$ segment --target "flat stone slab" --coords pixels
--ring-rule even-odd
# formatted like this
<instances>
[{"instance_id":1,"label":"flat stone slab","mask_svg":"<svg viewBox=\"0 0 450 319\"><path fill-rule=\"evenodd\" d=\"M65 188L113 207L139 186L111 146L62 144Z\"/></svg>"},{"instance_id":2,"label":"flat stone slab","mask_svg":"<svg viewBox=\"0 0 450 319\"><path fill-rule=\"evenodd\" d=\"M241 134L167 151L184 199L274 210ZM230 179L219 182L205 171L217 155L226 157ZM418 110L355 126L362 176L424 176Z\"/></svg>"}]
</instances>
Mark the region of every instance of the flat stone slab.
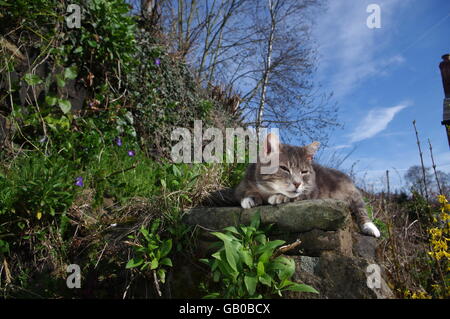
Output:
<instances>
[{"instance_id":1,"label":"flat stone slab","mask_svg":"<svg viewBox=\"0 0 450 319\"><path fill-rule=\"evenodd\" d=\"M249 209L244 209L240 207L206 207L194 208L186 212L183 221L190 225L198 225L213 231L217 231L229 226L235 226L241 224L250 224L251 218L256 212L260 212L262 224L275 224L276 231L300 233L307 232L316 229L326 231L335 231L341 229L347 222L350 218L350 214L347 203L343 201L328 199L322 199L320 200L306 200L282 204L274 206L268 205L260 206Z\"/></svg>"}]
</instances>

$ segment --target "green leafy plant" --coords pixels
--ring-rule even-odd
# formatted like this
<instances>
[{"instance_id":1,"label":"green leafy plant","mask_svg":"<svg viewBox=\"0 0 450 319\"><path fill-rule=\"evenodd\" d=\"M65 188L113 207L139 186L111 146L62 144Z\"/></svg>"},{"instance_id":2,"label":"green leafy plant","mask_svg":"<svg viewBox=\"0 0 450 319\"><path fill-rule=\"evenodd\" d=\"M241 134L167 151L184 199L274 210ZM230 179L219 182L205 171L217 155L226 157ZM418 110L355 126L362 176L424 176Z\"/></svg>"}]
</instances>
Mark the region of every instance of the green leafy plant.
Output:
<instances>
[{"instance_id":1,"label":"green leafy plant","mask_svg":"<svg viewBox=\"0 0 450 319\"><path fill-rule=\"evenodd\" d=\"M143 237L143 241L134 246L135 257L128 261L126 269L137 268L143 272L150 271L156 274L160 282L165 283L166 273L166 267L172 267L172 262L168 255L172 249L172 240L170 239L162 240L157 232L160 225L160 219L156 219L152 224L149 231L143 227L140 229L140 233ZM130 234L129 238L136 239L136 237Z\"/></svg>"},{"instance_id":2,"label":"green leafy plant","mask_svg":"<svg viewBox=\"0 0 450 319\"><path fill-rule=\"evenodd\" d=\"M214 283L219 283L217 291L208 294L205 298L265 298L275 295L282 296L282 292L288 290L292 291L318 293L314 288L304 284L295 283L290 280L295 271L295 264L293 260L283 256L274 256L275 249L285 242L281 240L269 241L264 232L259 229L260 223L260 216L257 212L252 218L250 226L228 227L222 232L213 232L212 234L221 240L218 244L218 250L212 254L212 259L201 259L202 262L210 266Z\"/></svg>"}]
</instances>

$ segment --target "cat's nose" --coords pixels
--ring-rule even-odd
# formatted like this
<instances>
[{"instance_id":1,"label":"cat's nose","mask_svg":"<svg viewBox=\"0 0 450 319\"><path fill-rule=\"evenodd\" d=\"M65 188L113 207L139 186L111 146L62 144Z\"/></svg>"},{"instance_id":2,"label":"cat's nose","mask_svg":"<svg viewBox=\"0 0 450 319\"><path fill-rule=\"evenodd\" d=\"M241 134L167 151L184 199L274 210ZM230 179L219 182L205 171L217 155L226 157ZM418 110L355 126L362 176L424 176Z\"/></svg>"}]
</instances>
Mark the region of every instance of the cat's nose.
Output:
<instances>
[{"instance_id":1,"label":"cat's nose","mask_svg":"<svg viewBox=\"0 0 450 319\"><path fill-rule=\"evenodd\" d=\"M300 186L301 183L295 182L293 182L293 186L294 185L296 189Z\"/></svg>"}]
</instances>

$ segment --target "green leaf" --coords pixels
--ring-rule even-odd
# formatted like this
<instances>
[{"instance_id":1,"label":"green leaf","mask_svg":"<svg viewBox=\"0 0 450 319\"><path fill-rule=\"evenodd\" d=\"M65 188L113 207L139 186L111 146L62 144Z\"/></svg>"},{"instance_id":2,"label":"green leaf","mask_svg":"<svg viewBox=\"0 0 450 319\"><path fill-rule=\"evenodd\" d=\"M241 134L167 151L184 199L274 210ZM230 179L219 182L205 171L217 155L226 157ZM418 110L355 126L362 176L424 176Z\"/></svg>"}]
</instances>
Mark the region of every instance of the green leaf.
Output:
<instances>
[{"instance_id":1,"label":"green leaf","mask_svg":"<svg viewBox=\"0 0 450 319\"><path fill-rule=\"evenodd\" d=\"M161 260L160 263L161 265L165 265L171 267L173 266L172 262L170 258L165 258Z\"/></svg>"},{"instance_id":2,"label":"green leaf","mask_svg":"<svg viewBox=\"0 0 450 319\"><path fill-rule=\"evenodd\" d=\"M98 46L97 42L92 40L87 40L87 41L89 45L90 46L94 48L97 48Z\"/></svg>"},{"instance_id":3,"label":"green leaf","mask_svg":"<svg viewBox=\"0 0 450 319\"><path fill-rule=\"evenodd\" d=\"M239 274L237 271L233 270L227 261L226 262L227 259L225 250L222 250L221 252L221 256L222 262L217 261L219 262L217 264L219 269L224 275L229 277L236 278Z\"/></svg>"},{"instance_id":4,"label":"green leaf","mask_svg":"<svg viewBox=\"0 0 450 319\"><path fill-rule=\"evenodd\" d=\"M223 241L223 242L227 242L226 241L230 242L232 239L231 235L226 234L219 232L211 232L211 234L217 237Z\"/></svg>"},{"instance_id":5,"label":"green leaf","mask_svg":"<svg viewBox=\"0 0 450 319\"><path fill-rule=\"evenodd\" d=\"M300 292L306 292L319 294L319 292L315 289L312 287L308 285L295 283L291 283L293 284L289 285L282 290L286 290Z\"/></svg>"},{"instance_id":6,"label":"green leaf","mask_svg":"<svg viewBox=\"0 0 450 319\"><path fill-rule=\"evenodd\" d=\"M163 257L167 255L171 251L172 247L172 239L167 239L169 240L164 241L161 248L161 257Z\"/></svg>"},{"instance_id":7,"label":"green leaf","mask_svg":"<svg viewBox=\"0 0 450 319\"><path fill-rule=\"evenodd\" d=\"M263 264L267 262L273 254L273 251L269 250L267 250L259 257L258 262L264 263Z\"/></svg>"},{"instance_id":8,"label":"green leaf","mask_svg":"<svg viewBox=\"0 0 450 319\"><path fill-rule=\"evenodd\" d=\"M255 236L255 241L257 241L259 243L264 245L267 242L265 234L260 234Z\"/></svg>"},{"instance_id":9,"label":"green leaf","mask_svg":"<svg viewBox=\"0 0 450 319\"><path fill-rule=\"evenodd\" d=\"M222 230L228 231L235 234L240 235L237 229L235 228L237 227L231 226L225 228Z\"/></svg>"},{"instance_id":10,"label":"green leaf","mask_svg":"<svg viewBox=\"0 0 450 319\"><path fill-rule=\"evenodd\" d=\"M250 226L256 228L254 229L258 229L260 225L260 219L261 221L260 212L258 211L255 213L254 213L251 219L251 222Z\"/></svg>"},{"instance_id":11,"label":"green leaf","mask_svg":"<svg viewBox=\"0 0 450 319\"><path fill-rule=\"evenodd\" d=\"M259 281L263 284L267 286L271 287L272 283L272 278L266 273L264 274L263 275L259 277Z\"/></svg>"},{"instance_id":12,"label":"green leaf","mask_svg":"<svg viewBox=\"0 0 450 319\"><path fill-rule=\"evenodd\" d=\"M71 107L71 102L68 100L63 99L59 99L58 102L58 104L63 113L66 114L70 112L72 105Z\"/></svg>"},{"instance_id":13,"label":"green leaf","mask_svg":"<svg viewBox=\"0 0 450 319\"><path fill-rule=\"evenodd\" d=\"M243 262L250 268L252 268L253 264L253 260L251 255L249 251L244 249L241 249L239 252L240 255Z\"/></svg>"},{"instance_id":14,"label":"green leaf","mask_svg":"<svg viewBox=\"0 0 450 319\"><path fill-rule=\"evenodd\" d=\"M222 260L220 255L220 251L218 251L210 256L212 256L212 257L218 260Z\"/></svg>"},{"instance_id":15,"label":"green leaf","mask_svg":"<svg viewBox=\"0 0 450 319\"><path fill-rule=\"evenodd\" d=\"M270 266L273 270L277 271L278 276L280 280L284 280L289 278L294 274L295 270L295 262L291 259L285 258L287 257L280 256L273 260Z\"/></svg>"},{"instance_id":16,"label":"green leaf","mask_svg":"<svg viewBox=\"0 0 450 319\"><path fill-rule=\"evenodd\" d=\"M257 275L259 276L263 276L261 275L265 274L265 268L263 262L259 261L261 262L258 262L257 267Z\"/></svg>"},{"instance_id":17,"label":"green leaf","mask_svg":"<svg viewBox=\"0 0 450 319\"><path fill-rule=\"evenodd\" d=\"M158 218L154 220L151 226L150 231L152 234L156 233L161 223L161 220Z\"/></svg>"},{"instance_id":18,"label":"green leaf","mask_svg":"<svg viewBox=\"0 0 450 319\"><path fill-rule=\"evenodd\" d=\"M134 258L130 260L129 260L126 266L126 269L134 268L140 266L142 263L143 265L144 260L140 258Z\"/></svg>"},{"instance_id":19,"label":"green leaf","mask_svg":"<svg viewBox=\"0 0 450 319\"><path fill-rule=\"evenodd\" d=\"M29 73L24 76L24 79L28 85L34 85L41 84L43 82L42 80L39 76L34 74Z\"/></svg>"},{"instance_id":20,"label":"green leaf","mask_svg":"<svg viewBox=\"0 0 450 319\"><path fill-rule=\"evenodd\" d=\"M70 67L65 69L64 72L64 78L67 79L73 80L74 79L77 77L77 68L76 66L72 66Z\"/></svg>"},{"instance_id":21,"label":"green leaf","mask_svg":"<svg viewBox=\"0 0 450 319\"><path fill-rule=\"evenodd\" d=\"M151 239L149 234L148 230L143 227L141 227L140 231L141 233L148 242Z\"/></svg>"},{"instance_id":22,"label":"green leaf","mask_svg":"<svg viewBox=\"0 0 450 319\"><path fill-rule=\"evenodd\" d=\"M45 98L45 102L50 106L54 106L58 102L58 98L54 96L50 96L48 94Z\"/></svg>"},{"instance_id":23,"label":"green leaf","mask_svg":"<svg viewBox=\"0 0 450 319\"><path fill-rule=\"evenodd\" d=\"M172 169L173 173L176 177L180 177L182 174L180 170L177 166L178 165L172 165Z\"/></svg>"},{"instance_id":24,"label":"green leaf","mask_svg":"<svg viewBox=\"0 0 450 319\"><path fill-rule=\"evenodd\" d=\"M158 268L159 264L158 260L155 258L151 261L151 265L150 269L153 270L157 268Z\"/></svg>"},{"instance_id":25,"label":"green leaf","mask_svg":"<svg viewBox=\"0 0 450 319\"><path fill-rule=\"evenodd\" d=\"M250 276L246 275L244 278L245 285L250 296L254 295L254 294L256 290L256 286L258 281L256 277L254 276Z\"/></svg>"},{"instance_id":26,"label":"green leaf","mask_svg":"<svg viewBox=\"0 0 450 319\"><path fill-rule=\"evenodd\" d=\"M211 263L209 259L203 258L201 259L199 259L199 261L207 265L210 265Z\"/></svg>"},{"instance_id":27,"label":"green leaf","mask_svg":"<svg viewBox=\"0 0 450 319\"><path fill-rule=\"evenodd\" d=\"M56 74L55 79L56 77L57 86L62 88L63 87L64 87L66 83L65 82L63 75L59 74Z\"/></svg>"},{"instance_id":28,"label":"green leaf","mask_svg":"<svg viewBox=\"0 0 450 319\"><path fill-rule=\"evenodd\" d=\"M237 268L236 264L235 253L231 244L229 241L224 241L224 244L226 256L227 261L231 268L236 272L237 272Z\"/></svg>"},{"instance_id":29,"label":"green leaf","mask_svg":"<svg viewBox=\"0 0 450 319\"><path fill-rule=\"evenodd\" d=\"M166 273L164 269L160 269L157 271L157 275L159 279L162 282L160 283L165 283Z\"/></svg>"}]
</instances>

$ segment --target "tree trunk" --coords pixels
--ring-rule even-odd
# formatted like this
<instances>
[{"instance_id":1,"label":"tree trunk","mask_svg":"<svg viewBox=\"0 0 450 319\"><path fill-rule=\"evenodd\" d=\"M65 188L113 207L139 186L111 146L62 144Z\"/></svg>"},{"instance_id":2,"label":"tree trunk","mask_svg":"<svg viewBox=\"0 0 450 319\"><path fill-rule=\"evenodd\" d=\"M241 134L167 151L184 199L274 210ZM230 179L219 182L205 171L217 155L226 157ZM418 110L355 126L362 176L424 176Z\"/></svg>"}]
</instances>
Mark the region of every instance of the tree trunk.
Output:
<instances>
[{"instance_id":1,"label":"tree trunk","mask_svg":"<svg viewBox=\"0 0 450 319\"><path fill-rule=\"evenodd\" d=\"M266 59L266 63L264 71L261 92L256 123L256 132L259 143L259 133L262 120L264 115L265 103L266 99L267 89L271 67L271 61L273 49L273 44L276 25L274 6L272 0L268 0L269 4L269 8L271 20L271 24L267 50Z\"/></svg>"}]
</instances>

